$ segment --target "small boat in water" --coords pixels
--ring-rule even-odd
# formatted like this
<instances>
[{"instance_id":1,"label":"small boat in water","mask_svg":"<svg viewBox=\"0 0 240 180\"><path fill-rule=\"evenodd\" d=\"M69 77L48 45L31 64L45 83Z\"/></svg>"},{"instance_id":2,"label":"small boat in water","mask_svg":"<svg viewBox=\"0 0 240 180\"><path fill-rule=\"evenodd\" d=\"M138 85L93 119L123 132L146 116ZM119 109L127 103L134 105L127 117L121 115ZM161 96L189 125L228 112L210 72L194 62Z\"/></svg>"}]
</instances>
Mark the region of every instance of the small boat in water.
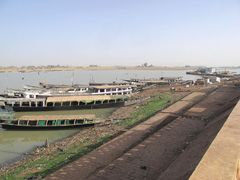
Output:
<instances>
[{"instance_id":1,"label":"small boat in water","mask_svg":"<svg viewBox=\"0 0 240 180\"><path fill-rule=\"evenodd\" d=\"M70 128L74 128L89 125L93 125L100 122L95 120L95 116L94 114L90 114L88 115L49 115L29 116L21 116L21 117L17 119L9 120L8 122L2 123L2 128L9 129L30 129L28 130L37 129L57 129Z\"/></svg>"}]
</instances>

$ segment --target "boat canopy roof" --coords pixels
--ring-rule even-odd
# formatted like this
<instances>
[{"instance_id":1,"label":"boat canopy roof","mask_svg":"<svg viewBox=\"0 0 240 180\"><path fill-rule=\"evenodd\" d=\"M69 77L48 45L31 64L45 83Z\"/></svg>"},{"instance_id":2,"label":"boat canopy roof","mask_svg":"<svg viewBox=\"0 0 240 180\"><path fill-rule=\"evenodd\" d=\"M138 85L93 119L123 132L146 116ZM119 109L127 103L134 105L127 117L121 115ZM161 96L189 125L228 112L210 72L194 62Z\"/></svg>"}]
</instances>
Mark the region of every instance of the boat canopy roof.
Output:
<instances>
[{"instance_id":1,"label":"boat canopy roof","mask_svg":"<svg viewBox=\"0 0 240 180\"><path fill-rule=\"evenodd\" d=\"M38 115L32 116L23 116L19 117L19 120L27 120L31 121L42 120L60 120L77 119L94 119L95 117L95 115L93 114L87 114L85 115L40 115L36 116Z\"/></svg>"},{"instance_id":2,"label":"boat canopy roof","mask_svg":"<svg viewBox=\"0 0 240 180\"><path fill-rule=\"evenodd\" d=\"M67 96L51 97L47 97L47 102L56 102L77 101L92 101L105 100L120 99L129 98L129 95L93 95L89 96Z\"/></svg>"}]
</instances>

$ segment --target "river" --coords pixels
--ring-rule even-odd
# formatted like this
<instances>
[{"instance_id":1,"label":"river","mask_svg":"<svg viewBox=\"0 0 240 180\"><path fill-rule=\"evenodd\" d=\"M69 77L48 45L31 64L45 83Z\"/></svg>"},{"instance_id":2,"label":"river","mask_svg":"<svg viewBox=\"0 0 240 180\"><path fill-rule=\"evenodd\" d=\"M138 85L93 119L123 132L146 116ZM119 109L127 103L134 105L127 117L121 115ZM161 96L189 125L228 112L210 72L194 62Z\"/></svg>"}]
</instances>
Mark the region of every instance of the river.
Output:
<instances>
[{"instance_id":1,"label":"river","mask_svg":"<svg viewBox=\"0 0 240 180\"><path fill-rule=\"evenodd\" d=\"M170 77L183 77L183 80L195 80L200 77L191 75L187 75L185 70L168 71L160 70L108 70L106 71L54 71L32 72L27 73L17 72L12 72L0 73L0 93L2 93L8 89L22 89L24 85L31 85L38 86L40 82L44 82L48 84L63 84L67 85L76 84L88 85L89 81L102 82L111 82L115 81L119 82L123 82L124 79L137 78L141 79L146 78L157 78L165 76ZM37 146L43 146L47 137L50 143L61 139L69 136L82 129L57 130L51 131L15 131L5 130L0 127L0 167L4 166L7 163L9 163L22 156L27 152L33 150ZM95 117L104 118L115 109L113 108L107 108L105 109L87 110L65 111L41 112L32 112L16 113L17 118L18 116L25 115L58 114L94 114L97 116ZM239 69L233 71L240 73Z\"/></svg>"},{"instance_id":2,"label":"river","mask_svg":"<svg viewBox=\"0 0 240 180\"><path fill-rule=\"evenodd\" d=\"M67 85L76 84L88 85L89 81L102 82L114 82L112 81L122 82L124 79L137 78L141 79L146 78L158 78L163 76L174 77L178 76L183 77L184 80L189 80L198 78L197 76L187 75L185 70L174 71L146 70L105 70L107 71L101 70L103 71L53 71L31 72L26 73L18 72L12 72L0 73L0 93L3 93L7 89L22 89L24 85L29 85L38 86L40 82L44 82L48 84L63 84Z\"/></svg>"}]
</instances>

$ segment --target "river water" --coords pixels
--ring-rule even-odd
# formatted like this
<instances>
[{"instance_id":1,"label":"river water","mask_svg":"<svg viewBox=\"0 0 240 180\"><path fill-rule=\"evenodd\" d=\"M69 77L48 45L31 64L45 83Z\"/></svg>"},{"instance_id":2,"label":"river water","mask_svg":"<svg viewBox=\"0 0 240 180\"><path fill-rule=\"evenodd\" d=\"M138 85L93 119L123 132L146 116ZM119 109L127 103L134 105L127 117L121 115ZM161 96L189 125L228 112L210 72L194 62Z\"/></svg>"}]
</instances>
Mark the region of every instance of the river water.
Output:
<instances>
[{"instance_id":1,"label":"river water","mask_svg":"<svg viewBox=\"0 0 240 180\"><path fill-rule=\"evenodd\" d=\"M149 70L109 70L105 71L54 71L32 72L26 73L18 72L14 72L0 73L0 93L3 93L7 88L16 89L22 89L24 85L31 85L38 86L40 82L44 82L48 84L63 84L67 85L76 84L88 85L89 81L102 82L114 82L112 81L122 82L124 79L137 78L141 79L146 78L158 78L164 76L172 77L179 76L183 77L184 80L192 79L196 79L197 76L186 75L186 71L171 71Z\"/></svg>"},{"instance_id":2,"label":"river water","mask_svg":"<svg viewBox=\"0 0 240 180\"><path fill-rule=\"evenodd\" d=\"M40 82L44 82L48 84L63 84L67 85L76 84L88 85L88 83L92 81L99 82L111 82L115 81L119 82L123 82L124 79L136 78L140 79L147 78L157 78L165 76L170 77L183 77L183 80L195 80L200 77L191 75L187 75L185 70L170 71L158 70L108 70L106 71L55 71L33 72L26 73L18 72L12 72L0 73L0 93L4 93L5 90L10 89L22 89L24 85L31 85L38 86ZM82 129L78 129L43 131L15 131L5 130L0 127L0 167L24 155L24 153L30 151L37 146L41 146L44 145L46 139L48 138L49 142L54 142L71 135ZM22 115L32 115L51 114L55 115L59 114L63 115L70 114L95 114L96 117L103 118L116 109L113 108L105 108L107 109L85 110L62 111L42 112L32 112L16 113L17 118ZM240 73L238 68L235 72Z\"/></svg>"}]
</instances>

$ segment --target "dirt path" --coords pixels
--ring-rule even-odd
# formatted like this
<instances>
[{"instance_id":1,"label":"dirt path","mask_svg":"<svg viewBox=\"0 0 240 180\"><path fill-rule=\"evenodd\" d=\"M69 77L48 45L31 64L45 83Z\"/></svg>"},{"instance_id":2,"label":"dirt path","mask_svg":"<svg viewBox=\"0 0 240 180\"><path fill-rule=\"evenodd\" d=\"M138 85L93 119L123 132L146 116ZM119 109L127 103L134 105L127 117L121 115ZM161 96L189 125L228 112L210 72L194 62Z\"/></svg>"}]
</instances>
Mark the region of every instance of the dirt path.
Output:
<instances>
[{"instance_id":1,"label":"dirt path","mask_svg":"<svg viewBox=\"0 0 240 180\"><path fill-rule=\"evenodd\" d=\"M188 179L208 147L227 118L232 109L237 102L240 96L240 89L231 85L227 85L216 89L212 88L208 88L195 92L161 112L148 120L133 128L104 145L98 148L87 155L72 163L47 177L46 179L124 179Z\"/></svg>"}]
</instances>

